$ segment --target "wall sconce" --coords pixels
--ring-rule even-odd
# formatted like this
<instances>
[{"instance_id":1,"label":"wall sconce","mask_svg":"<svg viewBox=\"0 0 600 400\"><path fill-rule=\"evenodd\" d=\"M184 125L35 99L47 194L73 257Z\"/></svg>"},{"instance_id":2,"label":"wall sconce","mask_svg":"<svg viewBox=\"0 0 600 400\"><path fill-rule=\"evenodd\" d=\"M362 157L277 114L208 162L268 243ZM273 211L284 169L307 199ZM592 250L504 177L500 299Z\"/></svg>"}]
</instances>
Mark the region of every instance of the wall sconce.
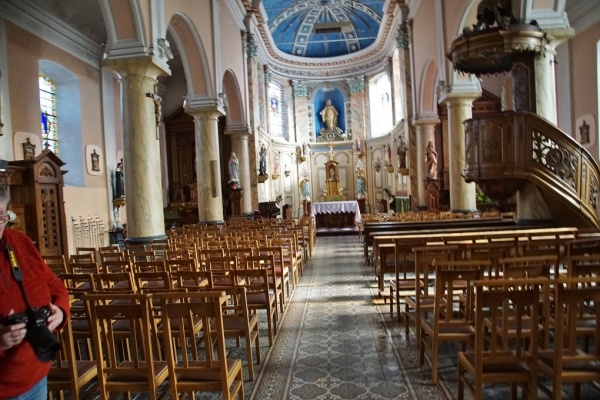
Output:
<instances>
[{"instance_id":1,"label":"wall sconce","mask_svg":"<svg viewBox=\"0 0 600 400\"><path fill-rule=\"evenodd\" d=\"M376 162L374 164L374 168L376 172L380 172L381 168L381 162L379 158L377 158Z\"/></svg>"},{"instance_id":2,"label":"wall sconce","mask_svg":"<svg viewBox=\"0 0 600 400\"><path fill-rule=\"evenodd\" d=\"M284 173L286 177L290 177L289 176L291 172L289 169L287 163L285 166Z\"/></svg>"}]
</instances>

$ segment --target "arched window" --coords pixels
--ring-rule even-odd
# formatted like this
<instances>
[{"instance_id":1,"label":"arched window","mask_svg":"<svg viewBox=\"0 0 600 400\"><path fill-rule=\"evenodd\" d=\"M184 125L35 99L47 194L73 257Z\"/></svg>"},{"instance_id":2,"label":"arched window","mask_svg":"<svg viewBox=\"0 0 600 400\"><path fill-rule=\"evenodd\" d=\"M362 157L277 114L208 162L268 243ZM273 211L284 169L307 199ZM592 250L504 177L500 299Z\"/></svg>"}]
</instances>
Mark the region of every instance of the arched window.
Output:
<instances>
[{"instance_id":1,"label":"arched window","mask_svg":"<svg viewBox=\"0 0 600 400\"><path fill-rule=\"evenodd\" d=\"M54 81L44 74L39 74L39 93L41 112L41 130L44 148L52 151L59 156L58 135L57 127L58 129L56 106L56 86Z\"/></svg>"},{"instance_id":2,"label":"arched window","mask_svg":"<svg viewBox=\"0 0 600 400\"><path fill-rule=\"evenodd\" d=\"M269 110L269 131L272 136L283 136L283 128L282 95L282 90L280 85L271 81L268 86Z\"/></svg>"},{"instance_id":3,"label":"arched window","mask_svg":"<svg viewBox=\"0 0 600 400\"><path fill-rule=\"evenodd\" d=\"M84 178L85 169L83 148L81 112L81 91L79 78L72 71L53 61L47 60L39 60L38 65L39 87L41 114L41 122L42 138L44 145L48 142L48 148L60 156L61 160L66 163L66 169L70 172L64 175L65 186L83 187L85 185Z\"/></svg>"},{"instance_id":4,"label":"arched window","mask_svg":"<svg viewBox=\"0 0 600 400\"><path fill-rule=\"evenodd\" d=\"M371 80L369 89L370 105L371 127L371 137L377 137L382 136L390 132L393 127L391 91L391 86L388 74L384 73Z\"/></svg>"}]
</instances>

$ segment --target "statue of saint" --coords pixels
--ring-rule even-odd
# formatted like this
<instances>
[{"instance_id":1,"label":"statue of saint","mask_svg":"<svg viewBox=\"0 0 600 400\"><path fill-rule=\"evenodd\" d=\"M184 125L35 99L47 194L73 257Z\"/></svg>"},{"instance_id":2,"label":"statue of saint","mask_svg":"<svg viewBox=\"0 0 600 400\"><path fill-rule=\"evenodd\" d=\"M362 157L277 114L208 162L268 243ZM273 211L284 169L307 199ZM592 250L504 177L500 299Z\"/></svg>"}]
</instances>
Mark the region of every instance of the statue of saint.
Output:
<instances>
[{"instance_id":1,"label":"statue of saint","mask_svg":"<svg viewBox=\"0 0 600 400\"><path fill-rule=\"evenodd\" d=\"M233 152L232 151L228 166L229 168L230 182L239 182L239 161L235 153Z\"/></svg>"},{"instance_id":2,"label":"statue of saint","mask_svg":"<svg viewBox=\"0 0 600 400\"><path fill-rule=\"evenodd\" d=\"M332 104L331 100L328 99L324 108L320 111L319 115L321 115L323 122L328 130L334 130L337 126L337 122L338 112Z\"/></svg>"},{"instance_id":3,"label":"statue of saint","mask_svg":"<svg viewBox=\"0 0 600 400\"><path fill-rule=\"evenodd\" d=\"M259 154L260 159L259 164L259 176L263 176L267 175L267 151L264 145L265 144L261 144L261 148Z\"/></svg>"},{"instance_id":4,"label":"statue of saint","mask_svg":"<svg viewBox=\"0 0 600 400\"><path fill-rule=\"evenodd\" d=\"M434 148L433 142L429 141L426 151L425 156L425 161L428 165L427 174L427 179L437 179L437 159L438 155Z\"/></svg>"},{"instance_id":5,"label":"statue of saint","mask_svg":"<svg viewBox=\"0 0 600 400\"><path fill-rule=\"evenodd\" d=\"M124 188L124 178L123 163L119 162L117 165L115 172L115 187L114 198L123 198L125 197Z\"/></svg>"}]
</instances>

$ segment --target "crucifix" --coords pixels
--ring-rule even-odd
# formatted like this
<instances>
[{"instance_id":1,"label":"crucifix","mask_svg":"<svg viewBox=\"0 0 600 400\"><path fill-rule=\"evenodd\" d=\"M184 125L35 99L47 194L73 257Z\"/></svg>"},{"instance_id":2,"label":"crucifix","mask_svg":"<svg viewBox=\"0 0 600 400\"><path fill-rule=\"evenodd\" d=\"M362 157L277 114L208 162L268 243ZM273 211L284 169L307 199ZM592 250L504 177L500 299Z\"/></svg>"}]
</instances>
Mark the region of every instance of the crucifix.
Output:
<instances>
[{"instance_id":1,"label":"crucifix","mask_svg":"<svg viewBox=\"0 0 600 400\"><path fill-rule=\"evenodd\" d=\"M162 117L162 99L158 94L157 90L157 86L155 84L154 88L154 92L150 92L146 93L146 96L152 99L154 103L155 113L155 119L157 131L157 141L159 138L159 128L161 123Z\"/></svg>"}]
</instances>

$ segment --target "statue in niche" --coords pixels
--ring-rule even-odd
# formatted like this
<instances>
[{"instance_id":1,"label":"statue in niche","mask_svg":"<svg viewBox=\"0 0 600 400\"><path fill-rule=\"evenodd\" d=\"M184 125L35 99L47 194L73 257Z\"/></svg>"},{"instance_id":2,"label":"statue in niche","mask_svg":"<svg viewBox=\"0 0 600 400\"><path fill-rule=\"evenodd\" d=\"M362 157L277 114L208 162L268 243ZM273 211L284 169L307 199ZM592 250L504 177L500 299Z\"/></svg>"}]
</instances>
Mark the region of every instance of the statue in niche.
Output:
<instances>
[{"instance_id":1,"label":"statue in niche","mask_svg":"<svg viewBox=\"0 0 600 400\"><path fill-rule=\"evenodd\" d=\"M328 99L324 108L320 111L319 115L321 115L323 122L328 130L334 130L337 128L337 124L338 112L332 104L331 99Z\"/></svg>"},{"instance_id":2,"label":"statue in niche","mask_svg":"<svg viewBox=\"0 0 600 400\"><path fill-rule=\"evenodd\" d=\"M425 156L425 161L427 164L427 179L433 179L433 180L437 179L437 163L438 163L437 159L438 155L434 148L433 142L429 141L426 151Z\"/></svg>"}]
</instances>

